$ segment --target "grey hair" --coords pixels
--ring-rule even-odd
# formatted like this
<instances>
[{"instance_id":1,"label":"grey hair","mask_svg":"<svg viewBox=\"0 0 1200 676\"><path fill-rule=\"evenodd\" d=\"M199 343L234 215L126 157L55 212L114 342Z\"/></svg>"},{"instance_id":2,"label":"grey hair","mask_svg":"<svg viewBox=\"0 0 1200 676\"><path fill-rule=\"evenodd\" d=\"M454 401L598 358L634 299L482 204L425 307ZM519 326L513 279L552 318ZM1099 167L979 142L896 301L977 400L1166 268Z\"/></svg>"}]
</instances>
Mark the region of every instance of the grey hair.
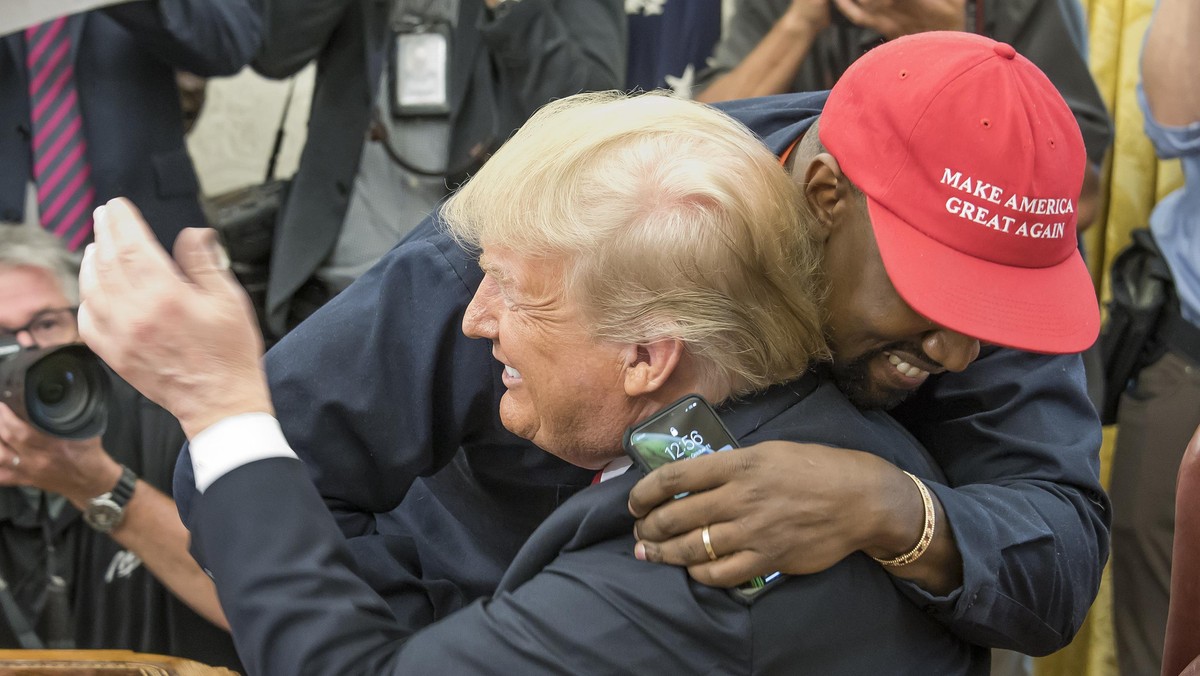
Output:
<instances>
[{"instance_id":1,"label":"grey hair","mask_svg":"<svg viewBox=\"0 0 1200 676\"><path fill-rule=\"evenodd\" d=\"M79 266L76 259L55 236L39 228L22 226L0 226L0 267L30 267L45 270L51 274L58 280L63 293L74 306L79 302L78 276Z\"/></svg>"}]
</instances>

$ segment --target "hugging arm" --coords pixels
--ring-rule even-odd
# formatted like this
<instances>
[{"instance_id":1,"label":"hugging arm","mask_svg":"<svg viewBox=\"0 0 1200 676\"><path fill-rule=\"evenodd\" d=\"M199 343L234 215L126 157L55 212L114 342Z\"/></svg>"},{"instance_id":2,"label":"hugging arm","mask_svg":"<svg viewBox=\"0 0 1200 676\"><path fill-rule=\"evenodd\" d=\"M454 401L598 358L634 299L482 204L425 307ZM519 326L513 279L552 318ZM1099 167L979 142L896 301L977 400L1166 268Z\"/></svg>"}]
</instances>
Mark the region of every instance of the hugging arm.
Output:
<instances>
[{"instance_id":1,"label":"hugging arm","mask_svg":"<svg viewBox=\"0 0 1200 676\"><path fill-rule=\"evenodd\" d=\"M897 582L912 599L964 638L979 644L1039 655L1054 651L1071 640L1095 597L1108 550L1110 509L1098 477L1099 422L1085 392L1081 362L1077 356L1045 356L993 349L962 373L941 375L895 414L925 445L946 474L947 484L926 482L941 507L939 526L953 535L953 551L943 562L942 580L959 573L961 581L951 589L897 575ZM706 553L697 547L670 547L670 539L689 532L696 521L736 522L742 532L734 541L752 546L755 557L740 557L751 565L709 569L710 578L698 580L732 586L750 575L777 570L806 573L832 563L813 556L823 550L833 556L865 547L862 534L871 522L870 512L861 512L863 496L837 488L867 485L868 470L844 460L839 468L825 467L811 459L812 448L789 444L795 453L780 461L788 447L762 445L730 454L722 477L695 461L680 462L651 474L631 492L631 508L641 519L638 532L650 559L692 566L708 564ZM723 483L744 498L700 503L702 494L649 510L678 491L712 489ZM791 481L791 474L822 477L821 481ZM822 550L800 545L808 539L823 543ZM884 500L879 490L871 491L874 500ZM920 528L920 512L910 517ZM723 557L741 552L721 551Z\"/></svg>"},{"instance_id":2,"label":"hugging arm","mask_svg":"<svg viewBox=\"0 0 1200 676\"><path fill-rule=\"evenodd\" d=\"M288 440L309 469L320 494L339 518L390 511L402 501L414 479L440 469L495 416L491 375L496 368L487 342L466 340L461 333L462 314L481 275L469 254L453 246L448 238L421 238L437 226L428 221L407 241L389 252L380 263L281 341L265 358L268 380L278 416ZM364 529L344 523L348 535L361 535Z\"/></svg>"}]
</instances>

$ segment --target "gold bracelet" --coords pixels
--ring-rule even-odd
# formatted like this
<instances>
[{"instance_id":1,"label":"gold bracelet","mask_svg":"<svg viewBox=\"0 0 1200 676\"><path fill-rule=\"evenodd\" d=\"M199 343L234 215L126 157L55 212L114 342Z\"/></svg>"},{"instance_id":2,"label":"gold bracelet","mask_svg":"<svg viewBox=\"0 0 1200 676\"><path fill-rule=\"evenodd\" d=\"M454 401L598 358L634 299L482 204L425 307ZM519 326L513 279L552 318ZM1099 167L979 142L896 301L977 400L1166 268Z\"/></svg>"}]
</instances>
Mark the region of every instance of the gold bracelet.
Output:
<instances>
[{"instance_id":1,"label":"gold bracelet","mask_svg":"<svg viewBox=\"0 0 1200 676\"><path fill-rule=\"evenodd\" d=\"M921 495L924 508L924 525L922 535L914 547L909 551L891 559L882 559L871 557L877 562L884 566L893 567L905 566L918 560L925 552L933 540L936 524L936 515L931 495L922 481L914 475L906 471L905 473L916 485Z\"/></svg>"}]
</instances>

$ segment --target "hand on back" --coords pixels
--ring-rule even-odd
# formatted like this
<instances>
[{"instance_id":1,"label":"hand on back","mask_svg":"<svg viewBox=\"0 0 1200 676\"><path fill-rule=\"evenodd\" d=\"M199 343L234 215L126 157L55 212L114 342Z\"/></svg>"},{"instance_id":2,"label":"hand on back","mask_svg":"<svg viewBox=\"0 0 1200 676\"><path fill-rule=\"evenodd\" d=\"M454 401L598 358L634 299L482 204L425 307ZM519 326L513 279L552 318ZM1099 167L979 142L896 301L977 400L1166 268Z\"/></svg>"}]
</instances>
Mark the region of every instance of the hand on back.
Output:
<instances>
[{"instance_id":1,"label":"hand on back","mask_svg":"<svg viewBox=\"0 0 1200 676\"><path fill-rule=\"evenodd\" d=\"M779 571L791 574L810 574L827 569L857 550L878 547L880 536L901 505L912 506L912 483L901 471L875 455L816 444L765 442L752 446L668 464L643 478L630 492L630 512L639 519L635 528L639 541L635 554L644 560L686 566L697 581L717 586L736 586L753 577ZM702 528L709 526L710 542L718 559L712 562L703 545ZM919 511L906 519L919 524ZM675 501L672 496L685 492L692 494Z\"/></svg>"}]
</instances>

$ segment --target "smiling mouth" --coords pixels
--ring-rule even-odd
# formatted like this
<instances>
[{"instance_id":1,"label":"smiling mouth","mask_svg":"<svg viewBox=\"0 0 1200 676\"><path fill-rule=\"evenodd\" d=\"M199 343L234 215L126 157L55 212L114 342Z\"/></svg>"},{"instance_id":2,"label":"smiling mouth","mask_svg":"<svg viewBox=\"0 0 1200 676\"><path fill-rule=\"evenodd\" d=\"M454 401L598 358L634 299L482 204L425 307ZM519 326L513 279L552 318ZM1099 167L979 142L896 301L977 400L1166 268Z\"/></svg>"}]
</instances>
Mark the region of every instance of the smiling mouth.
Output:
<instances>
[{"instance_id":1,"label":"smiling mouth","mask_svg":"<svg viewBox=\"0 0 1200 676\"><path fill-rule=\"evenodd\" d=\"M522 380L522 375L518 370L506 363L497 352L494 341L492 344L492 357L503 366L502 377L502 381L507 386Z\"/></svg>"},{"instance_id":2,"label":"smiling mouth","mask_svg":"<svg viewBox=\"0 0 1200 676\"><path fill-rule=\"evenodd\" d=\"M900 357L892 353L886 353L888 361L898 373L909 378L918 379L923 379L931 374L930 372L909 363Z\"/></svg>"}]
</instances>

